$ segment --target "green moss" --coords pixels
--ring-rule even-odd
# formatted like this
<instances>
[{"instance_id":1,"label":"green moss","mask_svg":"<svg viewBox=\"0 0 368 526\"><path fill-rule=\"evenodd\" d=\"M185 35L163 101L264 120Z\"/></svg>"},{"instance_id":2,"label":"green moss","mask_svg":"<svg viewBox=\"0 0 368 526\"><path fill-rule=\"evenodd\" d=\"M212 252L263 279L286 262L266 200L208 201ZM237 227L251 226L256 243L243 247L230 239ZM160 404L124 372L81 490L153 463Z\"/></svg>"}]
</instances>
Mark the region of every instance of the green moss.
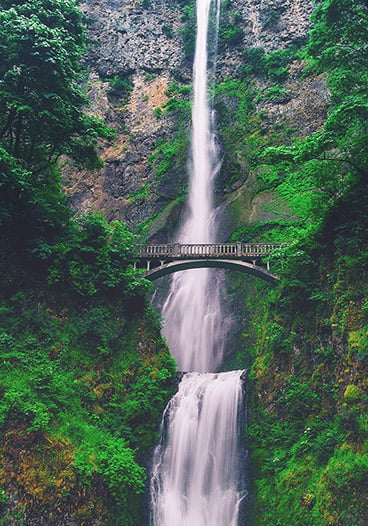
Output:
<instances>
[{"instance_id":1,"label":"green moss","mask_svg":"<svg viewBox=\"0 0 368 526\"><path fill-rule=\"evenodd\" d=\"M176 229L179 217L180 212L182 208L183 201L183 197L180 197L170 202L167 206L163 208L161 212L154 217L149 223L147 234L150 236L152 236L159 231L163 230L168 233L173 233Z\"/></svg>"},{"instance_id":2,"label":"green moss","mask_svg":"<svg viewBox=\"0 0 368 526\"><path fill-rule=\"evenodd\" d=\"M352 404L356 403L362 399L363 394L360 388L354 384L350 384L345 388L344 395L344 399L347 403Z\"/></svg>"},{"instance_id":3,"label":"green moss","mask_svg":"<svg viewBox=\"0 0 368 526\"><path fill-rule=\"evenodd\" d=\"M367 501L366 497L368 488L366 483L368 475L368 455L360 455L347 448L336 452L329 462L318 481L316 499L316 506L321 516L322 524L338 524L344 526L349 526L353 524L359 526L364 524L368 511Z\"/></svg>"},{"instance_id":4,"label":"green moss","mask_svg":"<svg viewBox=\"0 0 368 526\"><path fill-rule=\"evenodd\" d=\"M137 203L135 202L139 201L143 201L147 200L150 195L149 189L149 185L148 184L144 184L134 193L130 194L127 198L129 204Z\"/></svg>"},{"instance_id":5,"label":"green moss","mask_svg":"<svg viewBox=\"0 0 368 526\"><path fill-rule=\"evenodd\" d=\"M366 360L368 356L368 331L367 327L362 329L349 332L348 341L348 347L351 353L357 356L362 361Z\"/></svg>"},{"instance_id":6,"label":"green moss","mask_svg":"<svg viewBox=\"0 0 368 526\"><path fill-rule=\"evenodd\" d=\"M244 37L244 32L242 28L237 26L233 27L224 27L222 23L220 26L219 36L220 44L220 48L233 47L239 46L242 42Z\"/></svg>"},{"instance_id":7,"label":"green moss","mask_svg":"<svg viewBox=\"0 0 368 526\"><path fill-rule=\"evenodd\" d=\"M263 100L264 101L271 101L277 104L283 104L289 101L291 97L290 96L283 86L278 85L274 85L268 89L257 98L257 101Z\"/></svg>"},{"instance_id":8,"label":"green moss","mask_svg":"<svg viewBox=\"0 0 368 526\"><path fill-rule=\"evenodd\" d=\"M177 137L171 141L161 140L157 143L153 152L150 156L148 160L149 165L153 170L156 181L162 180L165 176L171 175L173 173L177 174L183 171L183 167L185 163L187 156L189 144L189 139L184 129L181 129L178 133Z\"/></svg>"},{"instance_id":9,"label":"green moss","mask_svg":"<svg viewBox=\"0 0 368 526\"><path fill-rule=\"evenodd\" d=\"M239 225L248 225L243 227L246 229L251 227L248 226L249 223L253 207L252 198L252 192L247 188L243 188L236 193L236 198L232 200L229 206L231 212L234 219L234 224Z\"/></svg>"}]
</instances>

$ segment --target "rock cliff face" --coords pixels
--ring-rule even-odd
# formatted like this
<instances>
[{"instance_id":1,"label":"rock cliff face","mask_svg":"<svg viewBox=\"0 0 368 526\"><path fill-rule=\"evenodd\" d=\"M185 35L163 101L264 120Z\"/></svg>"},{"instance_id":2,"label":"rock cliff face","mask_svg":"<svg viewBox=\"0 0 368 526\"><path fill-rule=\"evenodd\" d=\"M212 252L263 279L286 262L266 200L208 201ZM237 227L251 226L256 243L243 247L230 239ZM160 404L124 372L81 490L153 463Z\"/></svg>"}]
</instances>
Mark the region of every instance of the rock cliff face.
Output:
<instances>
[{"instance_id":1,"label":"rock cliff face","mask_svg":"<svg viewBox=\"0 0 368 526\"><path fill-rule=\"evenodd\" d=\"M89 66L91 71L88 86L91 103L90 111L106 119L116 130L116 139L101 146L101 155L104 165L99 172L79 172L75 167L66 166L63 172L65 184L74 209L102 209L108 219L120 218L143 234L158 240L166 241L179 219L187 184L186 161L190 130L190 114L189 107L192 55L195 27L193 2L145 0L141 2L125 0L85 0L81 5L86 16L89 42ZM222 2L222 8L216 78L219 82L241 77L246 62L245 55L250 48L263 48L266 53L293 46L298 46L306 40L312 4L312 0L236 0ZM324 117L324 109L328 94L321 79L301 78L302 66L294 61L284 84L286 95L272 100L261 99L257 102L255 112L267 114L267 126L271 127L281 122L298 129L300 134L308 133L319 126ZM224 182L228 176L225 162L219 185L219 200L229 204L238 199L250 199L250 205L241 218L232 213L224 215L224 239L236 227L239 219L249 221L262 217L264 206L270 196L253 203L252 178L247 169L234 188L225 188ZM257 78L252 81L259 93L273 85L269 79Z\"/></svg>"}]
</instances>

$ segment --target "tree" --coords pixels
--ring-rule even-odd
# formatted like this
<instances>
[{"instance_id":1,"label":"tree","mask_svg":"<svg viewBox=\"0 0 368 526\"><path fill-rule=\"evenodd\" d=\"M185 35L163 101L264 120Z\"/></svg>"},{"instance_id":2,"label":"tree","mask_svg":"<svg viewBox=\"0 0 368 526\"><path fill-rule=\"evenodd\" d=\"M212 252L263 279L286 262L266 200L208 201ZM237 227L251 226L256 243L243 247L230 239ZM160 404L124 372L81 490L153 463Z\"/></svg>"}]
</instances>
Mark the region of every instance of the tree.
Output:
<instances>
[{"instance_id":1,"label":"tree","mask_svg":"<svg viewBox=\"0 0 368 526\"><path fill-rule=\"evenodd\" d=\"M14 279L8 279L8 283L20 281L15 261L24 268L38 270L40 262L28 260L30 253L58 242L71 229L70 216L66 198L60 183L60 175L57 162L61 154L65 154L92 167L99 163L95 147L98 137L112 134L102 122L83 111L88 99L81 88L85 72L80 64L86 48L82 14L77 8L74 0L0 0L0 249L0 269L5 269L8 276L13 273Z\"/></svg>"},{"instance_id":2,"label":"tree","mask_svg":"<svg viewBox=\"0 0 368 526\"><path fill-rule=\"evenodd\" d=\"M72 0L1 0L0 22L2 30L0 36L0 143L8 153L21 161L26 168L38 173L43 171L56 161L61 154L68 154L79 160L95 162L97 158L93 147L98 136L107 133L107 129L97 119L85 114L83 108L87 101L81 87L82 73L80 62L85 50L85 36L82 24L82 15Z\"/></svg>"},{"instance_id":3,"label":"tree","mask_svg":"<svg viewBox=\"0 0 368 526\"><path fill-rule=\"evenodd\" d=\"M328 82L331 92L331 109L320 140L333 144L331 146L339 151L333 156L359 177L368 175L367 167L368 163L368 55L367 51L368 33L368 6L365 0L326 0L315 11L313 15L314 26L310 34L310 39L307 49L307 54L311 61L311 65L317 73L328 72ZM331 148L328 143L324 153L326 157L330 157Z\"/></svg>"}]
</instances>

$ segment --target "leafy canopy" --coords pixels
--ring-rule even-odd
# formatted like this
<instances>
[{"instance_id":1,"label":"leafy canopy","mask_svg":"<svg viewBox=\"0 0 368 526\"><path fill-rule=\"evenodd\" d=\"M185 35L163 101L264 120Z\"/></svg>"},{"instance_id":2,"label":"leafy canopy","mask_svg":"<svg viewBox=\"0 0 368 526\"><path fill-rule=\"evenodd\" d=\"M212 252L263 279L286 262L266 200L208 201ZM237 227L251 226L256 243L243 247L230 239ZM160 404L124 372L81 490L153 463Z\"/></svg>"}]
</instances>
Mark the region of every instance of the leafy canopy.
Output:
<instances>
[{"instance_id":1,"label":"leafy canopy","mask_svg":"<svg viewBox=\"0 0 368 526\"><path fill-rule=\"evenodd\" d=\"M82 15L73 0L0 0L0 232L0 269L6 269L8 283L13 282L9 274L14 273L14 282L19 281L18 271L13 261L15 253L17 262L31 270L31 261L26 261L27 255L37 247L57 242L63 236L67 235L71 226L66 197L61 187L57 160L63 153L90 167L100 165L95 148L97 138L111 133L102 122L84 112L87 99L82 87L84 72L80 64L86 49ZM38 266L33 262L33 271Z\"/></svg>"},{"instance_id":2,"label":"leafy canopy","mask_svg":"<svg viewBox=\"0 0 368 526\"><path fill-rule=\"evenodd\" d=\"M106 128L95 118L83 114L83 107L87 101L80 84L82 73L80 62L85 50L85 36L82 24L82 15L72 0L33 0L23 1L1 0L0 23L2 29L0 35L0 144L12 155L21 160L26 167L38 171L44 170L51 162L55 162L61 154L68 154L77 159L93 163L97 161L93 146L98 136L107 133Z\"/></svg>"}]
</instances>

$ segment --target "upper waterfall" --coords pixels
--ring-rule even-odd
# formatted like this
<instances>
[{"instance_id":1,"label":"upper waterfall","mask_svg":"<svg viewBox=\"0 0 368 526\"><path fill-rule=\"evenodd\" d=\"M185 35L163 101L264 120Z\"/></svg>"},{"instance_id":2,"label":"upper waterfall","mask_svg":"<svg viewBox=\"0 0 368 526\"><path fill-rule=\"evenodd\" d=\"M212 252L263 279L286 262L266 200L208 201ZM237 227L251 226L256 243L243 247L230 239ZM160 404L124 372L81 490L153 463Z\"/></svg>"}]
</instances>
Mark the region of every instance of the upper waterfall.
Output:
<instances>
[{"instance_id":1,"label":"upper waterfall","mask_svg":"<svg viewBox=\"0 0 368 526\"><path fill-rule=\"evenodd\" d=\"M213 218L213 200L212 181L215 167L218 159L211 108L209 103L208 82L208 29L212 0L197 2L197 35L193 71L192 131L190 172L191 178L190 191L188 203L189 211L188 217L181 229L178 237L182 238L184 242L202 243L215 241L215 226ZM217 21L221 3L217 2L215 20Z\"/></svg>"},{"instance_id":2,"label":"upper waterfall","mask_svg":"<svg viewBox=\"0 0 368 526\"><path fill-rule=\"evenodd\" d=\"M208 87L209 25L214 26L217 34L220 9L220 1L202 0L196 4L197 29L193 74L192 127L191 156L189 161L190 187L186 218L177 235L177 242L212 243L216 241L216 231L213 201L213 180L219 166L213 115ZM164 333L180 370L203 372L217 370L222 361L227 328L221 305L221 279L219 274L207 268L180 272L173 276L170 291L162 311L164 322ZM216 48L217 37L212 40ZM217 49L212 49L210 53L215 54Z\"/></svg>"}]
</instances>

